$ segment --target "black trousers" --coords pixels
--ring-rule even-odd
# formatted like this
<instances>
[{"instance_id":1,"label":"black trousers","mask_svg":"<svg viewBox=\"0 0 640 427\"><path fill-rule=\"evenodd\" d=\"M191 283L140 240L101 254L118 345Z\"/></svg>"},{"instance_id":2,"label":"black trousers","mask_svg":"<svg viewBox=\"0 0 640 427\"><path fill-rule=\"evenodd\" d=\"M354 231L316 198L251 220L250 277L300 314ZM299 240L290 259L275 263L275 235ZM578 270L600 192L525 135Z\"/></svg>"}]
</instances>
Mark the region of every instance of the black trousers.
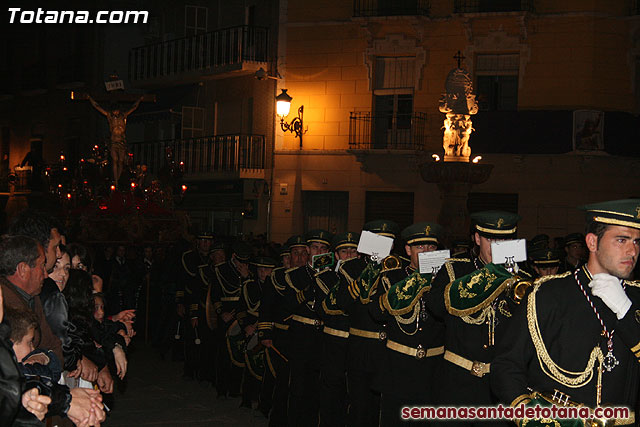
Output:
<instances>
[{"instance_id":1,"label":"black trousers","mask_svg":"<svg viewBox=\"0 0 640 427\"><path fill-rule=\"evenodd\" d=\"M497 405L498 401L491 391L490 382L490 374L484 376L480 378L470 374L470 372L443 359L442 368L436 375L437 381L441 384L441 388L437 398L441 406L492 406ZM472 421L467 422L451 420L446 422L446 427L458 426L499 427L507 427L512 424L506 420Z\"/></svg>"},{"instance_id":2,"label":"black trousers","mask_svg":"<svg viewBox=\"0 0 640 427\"><path fill-rule=\"evenodd\" d=\"M258 399L258 394L260 386L260 382L249 370L246 366L243 371L242 382L242 403L246 404L250 404Z\"/></svg>"},{"instance_id":3,"label":"black trousers","mask_svg":"<svg viewBox=\"0 0 640 427\"><path fill-rule=\"evenodd\" d=\"M348 338L335 337L327 334L323 334L323 355L321 365L320 390L320 426L325 427L345 427L347 419L347 408L348 404L346 375L347 363L347 354Z\"/></svg>"},{"instance_id":4,"label":"black trousers","mask_svg":"<svg viewBox=\"0 0 640 427\"><path fill-rule=\"evenodd\" d=\"M216 329L216 367L216 388L218 396L225 396L229 395L236 396L240 396L240 390L243 368L233 364L227 348L226 328Z\"/></svg>"},{"instance_id":5,"label":"black trousers","mask_svg":"<svg viewBox=\"0 0 640 427\"><path fill-rule=\"evenodd\" d=\"M290 380L288 417L290 427L312 427L318 425L319 406L318 401L320 374L320 366L322 355L322 333L318 328L296 322L293 322L289 330L291 340L290 359Z\"/></svg>"},{"instance_id":6,"label":"black trousers","mask_svg":"<svg viewBox=\"0 0 640 427\"><path fill-rule=\"evenodd\" d=\"M213 350L214 342L211 330L200 322L196 328L192 327L190 320L186 320L188 323L184 325L184 375L198 380L209 381L214 381L215 366L214 361L215 359ZM197 337L200 341L200 344L196 344Z\"/></svg>"},{"instance_id":7,"label":"black trousers","mask_svg":"<svg viewBox=\"0 0 640 427\"><path fill-rule=\"evenodd\" d=\"M268 348L268 359L265 364L271 363L275 372L275 378L273 378L273 387L271 411L269 417L269 427L286 427L288 424L288 408L290 369L288 359L290 356L290 340L289 331L274 329L273 345L287 360L284 359L274 351ZM268 365L264 372L270 371Z\"/></svg>"},{"instance_id":8,"label":"black trousers","mask_svg":"<svg viewBox=\"0 0 640 427\"><path fill-rule=\"evenodd\" d=\"M381 381L380 375L385 361L384 343L378 340L351 335L348 339L348 355L347 378L350 401L350 405L348 418L350 427L362 427L377 426L379 422Z\"/></svg>"}]
</instances>

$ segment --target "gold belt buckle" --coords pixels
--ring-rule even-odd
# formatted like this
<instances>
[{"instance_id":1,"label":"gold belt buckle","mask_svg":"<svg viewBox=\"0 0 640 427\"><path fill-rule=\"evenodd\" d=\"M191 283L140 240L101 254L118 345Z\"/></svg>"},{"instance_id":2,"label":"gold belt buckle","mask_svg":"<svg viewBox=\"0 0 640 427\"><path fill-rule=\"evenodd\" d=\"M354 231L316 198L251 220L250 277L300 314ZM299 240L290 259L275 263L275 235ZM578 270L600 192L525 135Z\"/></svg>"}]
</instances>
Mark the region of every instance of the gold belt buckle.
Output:
<instances>
[{"instance_id":1,"label":"gold belt buckle","mask_svg":"<svg viewBox=\"0 0 640 427\"><path fill-rule=\"evenodd\" d=\"M474 361L471 368L470 373L475 376L480 377L480 378L484 376L486 364L484 362Z\"/></svg>"},{"instance_id":2,"label":"gold belt buckle","mask_svg":"<svg viewBox=\"0 0 640 427\"><path fill-rule=\"evenodd\" d=\"M378 336L379 341L383 341L386 340L387 336L386 332L384 331L380 331L379 334L379 338Z\"/></svg>"},{"instance_id":3,"label":"gold belt buckle","mask_svg":"<svg viewBox=\"0 0 640 427\"><path fill-rule=\"evenodd\" d=\"M415 357L417 358L415 359L421 360L425 358L426 356L426 350L421 346L423 345L419 345L417 349Z\"/></svg>"}]
</instances>

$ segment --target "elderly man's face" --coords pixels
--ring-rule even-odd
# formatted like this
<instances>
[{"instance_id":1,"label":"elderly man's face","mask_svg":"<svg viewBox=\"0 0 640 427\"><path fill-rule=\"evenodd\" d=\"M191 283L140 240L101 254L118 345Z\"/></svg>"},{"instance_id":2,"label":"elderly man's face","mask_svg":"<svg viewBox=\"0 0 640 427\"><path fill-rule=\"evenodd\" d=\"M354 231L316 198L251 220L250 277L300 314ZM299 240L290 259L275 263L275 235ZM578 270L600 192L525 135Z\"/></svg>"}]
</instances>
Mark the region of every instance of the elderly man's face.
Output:
<instances>
[{"instance_id":1,"label":"elderly man's face","mask_svg":"<svg viewBox=\"0 0 640 427\"><path fill-rule=\"evenodd\" d=\"M27 266L26 286L24 290L30 295L34 296L39 294L42 288L43 280L48 277L45 267L45 255L42 246L38 245L38 251L39 255L35 262L34 267ZM55 266L55 259L54 264Z\"/></svg>"},{"instance_id":2,"label":"elderly man's face","mask_svg":"<svg viewBox=\"0 0 640 427\"><path fill-rule=\"evenodd\" d=\"M45 252L46 260L46 272L52 272L55 265L56 261L61 255L59 247L61 242L62 237L59 232L57 228L51 229L49 243L46 249L46 254Z\"/></svg>"}]
</instances>

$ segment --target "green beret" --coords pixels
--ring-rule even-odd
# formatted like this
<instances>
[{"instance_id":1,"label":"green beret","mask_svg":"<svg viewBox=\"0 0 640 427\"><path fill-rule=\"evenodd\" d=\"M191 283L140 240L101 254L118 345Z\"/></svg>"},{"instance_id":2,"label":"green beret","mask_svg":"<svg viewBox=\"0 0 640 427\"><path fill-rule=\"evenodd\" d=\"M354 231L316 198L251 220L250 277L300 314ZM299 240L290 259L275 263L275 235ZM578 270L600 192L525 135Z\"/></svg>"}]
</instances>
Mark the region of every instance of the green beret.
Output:
<instances>
[{"instance_id":1,"label":"green beret","mask_svg":"<svg viewBox=\"0 0 640 427\"><path fill-rule=\"evenodd\" d=\"M561 252L556 249L545 249L543 248L534 250L529 253L529 259L532 264L539 267L550 267L555 266L560 264L561 256Z\"/></svg>"},{"instance_id":2,"label":"green beret","mask_svg":"<svg viewBox=\"0 0 640 427\"><path fill-rule=\"evenodd\" d=\"M261 257L257 257L252 259L251 264L252 264L258 267L273 268L275 268L277 264L276 261L271 258L262 256Z\"/></svg>"},{"instance_id":3,"label":"green beret","mask_svg":"<svg viewBox=\"0 0 640 427\"><path fill-rule=\"evenodd\" d=\"M305 239L307 244L315 243L319 243L324 244L328 246L331 244L332 236L328 231L319 229L309 231L305 235Z\"/></svg>"},{"instance_id":4,"label":"green beret","mask_svg":"<svg viewBox=\"0 0 640 427\"><path fill-rule=\"evenodd\" d=\"M285 246L289 249L289 253L290 251L293 247L298 247L302 246L306 247L307 245L306 241L302 235L295 235L291 237L286 241Z\"/></svg>"},{"instance_id":5,"label":"green beret","mask_svg":"<svg viewBox=\"0 0 640 427\"><path fill-rule=\"evenodd\" d=\"M585 245L585 237L583 234L579 233L571 233L566 236L564 240L564 245L565 247L576 243L581 243L579 244Z\"/></svg>"},{"instance_id":6,"label":"green beret","mask_svg":"<svg viewBox=\"0 0 640 427\"><path fill-rule=\"evenodd\" d=\"M518 215L513 213L502 211L484 211L471 214L471 218L474 230L484 237L494 239L510 239L515 237L517 229L517 222L522 218Z\"/></svg>"},{"instance_id":7,"label":"green beret","mask_svg":"<svg viewBox=\"0 0 640 427\"><path fill-rule=\"evenodd\" d=\"M615 225L633 228L640 229L640 199L623 199L598 203L582 206L581 209L586 211L587 215L587 221L593 221L610 225Z\"/></svg>"},{"instance_id":8,"label":"green beret","mask_svg":"<svg viewBox=\"0 0 640 427\"><path fill-rule=\"evenodd\" d=\"M357 248L360 236L360 233L346 232L344 233L340 233L334 236L332 243L332 245L335 251L338 251L339 249L346 248L350 247Z\"/></svg>"},{"instance_id":9,"label":"green beret","mask_svg":"<svg viewBox=\"0 0 640 427\"><path fill-rule=\"evenodd\" d=\"M376 221L371 221L365 224L363 228L364 231L369 231L383 236L390 237L395 239L399 234L400 230L398 224L392 221L388 220L374 220Z\"/></svg>"},{"instance_id":10,"label":"green beret","mask_svg":"<svg viewBox=\"0 0 640 427\"><path fill-rule=\"evenodd\" d=\"M212 240L214 239L214 233L211 231L203 231L199 233L198 232L197 239L201 239Z\"/></svg>"},{"instance_id":11,"label":"green beret","mask_svg":"<svg viewBox=\"0 0 640 427\"><path fill-rule=\"evenodd\" d=\"M251 246L245 242L240 240L236 240L232 245L232 251L236 256L239 261L246 262L250 259L253 253Z\"/></svg>"},{"instance_id":12,"label":"green beret","mask_svg":"<svg viewBox=\"0 0 640 427\"><path fill-rule=\"evenodd\" d=\"M421 223L416 223L404 229L401 234L402 239L406 242L407 245L434 244L439 244L439 238L442 234L443 228L438 224L427 222L419 222Z\"/></svg>"}]
</instances>

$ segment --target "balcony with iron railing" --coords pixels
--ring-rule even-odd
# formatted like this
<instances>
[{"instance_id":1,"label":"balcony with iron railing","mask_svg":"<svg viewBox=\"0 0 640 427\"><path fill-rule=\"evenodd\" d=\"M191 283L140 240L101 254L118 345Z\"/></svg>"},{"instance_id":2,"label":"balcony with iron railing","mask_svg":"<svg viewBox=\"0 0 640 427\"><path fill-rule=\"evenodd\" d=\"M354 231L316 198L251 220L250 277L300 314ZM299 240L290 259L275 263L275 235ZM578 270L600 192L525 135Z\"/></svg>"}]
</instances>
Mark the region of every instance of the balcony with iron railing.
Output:
<instances>
[{"instance_id":1,"label":"balcony with iron railing","mask_svg":"<svg viewBox=\"0 0 640 427\"><path fill-rule=\"evenodd\" d=\"M533 0L454 0L454 13L478 13L501 12L511 12L524 11L533 12L534 10Z\"/></svg>"},{"instance_id":2,"label":"balcony with iron railing","mask_svg":"<svg viewBox=\"0 0 640 427\"><path fill-rule=\"evenodd\" d=\"M396 16L428 16L430 11L430 4L429 0L354 0L354 4L353 17L373 17Z\"/></svg>"},{"instance_id":3,"label":"balcony with iron railing","mask_svg":"<svg viewBox=\"0 0 640 427\"><path fill-rule=\"evenodd\" d=\"M350 112L349 148L357 150L423 150L426 144L425 126L426 122L426 113L416 112L409 114L382 114L374 115L370 112Z\"/></svg>"},{"instance_id":4,"label":"balcony with iron railing","mask_svg":"<svg viewBox=\"0 0 640 427\"><path fill-rule=\"evenodd\" d=\"M265 138L261 135L221 135L194 138L138 142L130 144L134 159L142 164L146 164L151 173L157 174L167 166L167 151L173 153L175 164L183 164L184 176L188 179L204 179L220 177L251 178L264 178L265 160Z\"/></svg>"},{"instance_id":5,"label":"balcony with iron railing","mask_svg":"<svg viewBox=\"0 0 640 427\"><path fill-rule=\"evenodd\" d=\"M129 77L131 81L141 83L161 82L179 79L183 82L188 82L190 78L196 80L203 77L223 77L228 74L253 73L261 67L265 67L268 59L268 28L245 26L238 26L152 44L134 48L129 53Z\"/></svg>"}]
</instances>

